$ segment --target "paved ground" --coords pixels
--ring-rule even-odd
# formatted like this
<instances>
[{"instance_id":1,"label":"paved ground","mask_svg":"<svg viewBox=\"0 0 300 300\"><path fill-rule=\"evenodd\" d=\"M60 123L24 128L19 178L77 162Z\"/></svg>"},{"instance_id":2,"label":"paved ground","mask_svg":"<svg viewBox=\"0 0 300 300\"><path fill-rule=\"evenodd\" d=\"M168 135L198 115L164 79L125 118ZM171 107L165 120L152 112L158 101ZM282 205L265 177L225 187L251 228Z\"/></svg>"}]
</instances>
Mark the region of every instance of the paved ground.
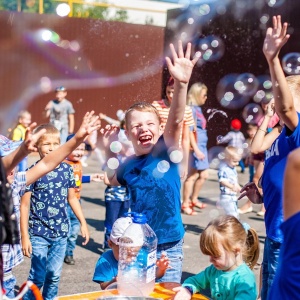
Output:
<instances>
[{"instance_id":1,"label":"paved ground","mask_svg":"<svg viewBox=\"0 0 300 300\"><path fill-rule=\"evenodd\" d=\"M85 247L81 245L82 240L79 236L74 256L76 261L76 265L72 266L64 264L60 284L59 295L64 295L91 291L100 289L97 283L92 282L92 278L95 264L102 252L104 221L105 209L103 197L105 185L102 183L91 183L83 185L82 196L83 198L82 205L89 228L90 234L90 242ZM182 215L186 230L184 248L183 280L190 275L198 273L204 268L209 265L208 257L201 254L199 247L199 235L211 219L217 214L216 204L219 194L219 188L217 178L217 172L211 169L209 179L205 184L203 189L200 193L200 199L207 204L207 208L198 212L198 216L192 216ZM256 215L256 212L260 209L260 205L254 205L254 211L245 215L241 215L241 220L248 223L257 230L261 243L261 253L259 263L262 259L263 243L265 236L265 231L263 218ZM27 278L30 266L30 260L26 257L25 261L15 269L18 284L21 285ZM98 172L97 163L93 155L88 161L89 166L83 169L86 174ZM244 184L248 182L248 169L244 174L239 173L240 183ZM258 280L259 265L254 271ZM246 201L240 200L240 206Z\"/></svg>"}]
</instances>

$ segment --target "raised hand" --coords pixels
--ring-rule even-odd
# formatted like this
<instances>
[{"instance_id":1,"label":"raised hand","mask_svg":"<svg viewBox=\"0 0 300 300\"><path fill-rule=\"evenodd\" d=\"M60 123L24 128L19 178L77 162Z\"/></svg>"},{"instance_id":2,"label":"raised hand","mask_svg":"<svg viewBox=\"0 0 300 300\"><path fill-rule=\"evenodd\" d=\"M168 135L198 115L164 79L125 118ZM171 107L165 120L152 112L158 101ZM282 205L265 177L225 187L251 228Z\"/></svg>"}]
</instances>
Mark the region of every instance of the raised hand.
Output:
<instances>
[{"instance_id":1,"label":"raised hand","mask_svg":"<svg viewBox=\"0 0 300 300\"><path fill-rule=\"evenodd\" d=\"M46 131L46 129L43 129L36 133L33 133L34 128L38 125L37 124L35 121L34 123L30 124L26 131L24 143L23 141L22 146L26 149L27 153L33 152L37 151L36 144L38 140Z\"/></svg>"},{"instance_id":2,"label":"raised hand","mask_svg":"<svg viewBox=\"0 0 300 300\"><path fill-rule=\"evenodd\" d=\"M196 54L192 60L190 59L191 53L191 43L187 43L187 48L185 54L184 53L183 49L182 42L180 39L178 42L178 48L177 53L173 44L170 44L170 48L173 59L173 63L169 57L166 57L166 62L170 73L174 80L178 80L180 82L185 83L189 82L189 81L193 68L198 60L200 56L200 53L196 53Z\"/></svg>"},{"instance_id":3,"label":"raised hand","mask_svg":"<svg viewBox=\"0 0 300 300\"><path fill-rule=\"evenodd\" d=\"M271 118L272 117L274 116L275 112L275 105L274 100L272 100L267 104L266 108L265 115Z\"/></svg>"},{"instance_id":4,"label":"raised hand","mask_svg":"<svg viewBox=\"0 0 300 300\"><path fill-rule=\"evenodd\" d=\"M90 111L92 112L87 112L83 118L82 124L76 133L76 136L79 138L83 138L87 136L91 133L96 130L99 130L100 126L99 117L94 115L94 111Z\"/></svg>"},{"instance_id":5,"label":"raised hand","mask_svg":"<svg viewBox=\"0 0 300 300\"><path fill-rule=\"evenodd\" d=\"M118 135L120 130L119 126L113 125L106 125L105 128L101 128L100 131L101 136L102 134L102 141L101 141L104 148L104 149L108 149L113 141L117 141L118 139Z\"/></svg>"},{"instance_id":6,"label":"raised hand","mask_svg":"<svg viewBox=\"0 0 300 300\"><path fill-rule=\"evenodd\" d=\"M270 26L267 30L266 35L263 46L263 51L266 58L268 62L272 61L274 58L278 57L280 50L285 44L288 40L290 36L291 35L287 34L287 30L288 24L286 23L282 24L280 15L276 16L273 16L273 28L271 27Z\"/></svg>"}]
</instances>

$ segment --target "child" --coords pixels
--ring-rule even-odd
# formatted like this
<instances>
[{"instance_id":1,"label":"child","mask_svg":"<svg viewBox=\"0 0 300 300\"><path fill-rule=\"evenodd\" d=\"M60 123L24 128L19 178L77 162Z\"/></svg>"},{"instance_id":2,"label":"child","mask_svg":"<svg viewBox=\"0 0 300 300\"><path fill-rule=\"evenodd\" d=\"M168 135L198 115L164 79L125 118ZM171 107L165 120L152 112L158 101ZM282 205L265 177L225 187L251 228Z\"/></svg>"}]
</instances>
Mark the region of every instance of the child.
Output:
<instances>
[{"instance_id":1,"label":"child","mask_svg":"<svg viewBox=\"0 0 300 300\"><path fill-rule=\"evenodd\" d=\"M181 41L179 41L177 54L172 43L170 47L173 58L173 64L168 56L166 59L169 71L174 79L174 96L171 104L170 111L163 135L160 134L160 118L156 109L150 103L137 103L131 106L126 112L125 120L127 137L132 142L135 153L124 162L121 167L117 168L116 159L110 149L110 143L117 139L117 134L119 130L116 126L107 126L105 131L101 131L103 135L103 143L108 161L107 175L109 180L105 183L112 185L127 185L131 195L131 207L132 211L145 214L149 225L154 231L158 239L157 255L159 259L162 251L166 251L173 269L168 269L164 277L159 281L172 282L180 282L181 278L183 253L182 248L184 232L180 211L180 178L177 158L179 142L184 115L187 89L192 70L199 57L197 55L190 61L191 46L188 42L185 55Z\"/></svg>"},{"instance_id":2,"label":"child","mask_svg":"<svg viewBox=\"0 0 300 300\"><path fill-rule=\"evenodd\" d=\"M218 138L217 143L218 144L228 143L228 146L232 146L238 148L239 153L241 157L240 162L239 160L239 165L241 168L241 173L244 173L245 166L243 161L242 158L244 150L244 148L245 138L243 134L240 130L242 125L239 119L233 119L231 122L231 131L227 133L224 137Z\"/></svg>"},{"instance_id":3,"label":"child","mask_svg":"<svg viewBox=\"0 0 300 300\"><path fill-rule=\"evenodd\" d=\"M74 117L75 111L71 102L66 99L67 91L65 87L61 86L55 89L56 99L52 100L47 104L45 108L46 112L46 117L50 117L50 123L56 127L59 130L60 134L61 143L64 144L68 135L74 132L75 121Z\"/></svg>"},{"instance_id":4,"label":"child","mask_svg":"<svg viewBox=\"0 0 300 300\"><path fill-rule=\"evenodd\" d=\"M263 51L268 63L272 80L272 84L275 104L275 110L284 126L277 128L275 127L271 132L267 134L267 128L269 120L264 119L259 128L254 138L252 146L254 153L258 153L267 150L265 153L265 164L262 179L263 198L266 211L264 219L266 228L266 236L263 261L262 266L262 281L261 300L268 299L268 294L276 272L280 248L283 241L283 234L280 228L283 221L282 199L283 185L283 176L288 154L292 151L300 146L300 132L299 128L300 106L299 92L300 84L300 76L296 75L285 78L280 62L279 53L281 49L290 37L287 33L287 22L282 25L281 16L273 16L273 28L268 28L264 42ZM257 140L256 146L254 150L255 143Z\"/></svg>"},{"instance_id":5,"label":"child","mask_svg":"<svg viewBox=\"0 0 300 300\"><path fill-rule=\"evenodd\" d=\"M82 185L82 183L88 183L92 181L98 182L103 181L105 175L101 174L82 175L82 169L81 160L83 156L85 149L86 145L83 140L82 143L74 150L69 154L65 161L67 163L72 166L74 174L75 184L76 182L75 194L78 201L80 202L80 196ZM66 251L64 261L66 264L73 265L76 263L73 257L73 253L76 246L76 242L78 234L80 227L80 223L69 204L67 204L67 212L70 223L70 228L68 236L67 243ZM67 141L69 141L74 135L74 134L67 136Z\"/></svg>"},{"instance_id":6,"label":"child","mask_svg":"<svg viewBox=\"0 0 300 300\"><path fill-rule=\"evenodd\" d=\"M224 163L220 164L218 175L220 186L220 190L221 192L219 204L221 208L225 211L225 214L234 216L239 219L239 216L237 206L237 193L240 193L241 187L238 182L238 177L236 169L240 159L240 155L238 149L229 145L225 149L225 159Z\"/></svg>"},{"instance_id":7,"label":"child","mask_svg":"<svg viewBox=\"0 0 300 300\"><path fill-rule=\"evenodd\" d=\"M25 134L28 127L31 123L31 114L27 111L21 111L18 116L18 123L16 127L12 130L11 135L11 139L14 141L23 141L25 138ZM25 171L27 167L27 157L26 157L19 163L18 170L19 171Z\"/></svg>"},{"instance_id":8,"label":"child","mask_svg":"<svg viewBox=\"0 0 300 300\"><path fill-rule=\"evenodd\" d=\"M26 188L26 192L21 199L21 234L23 254L28 257L31 257L31 267L28 279L37 285L40 290L43 286L43 299L52 299L56 297L66 248L69 225L66 209L67 200L81 224L81 232L85 240L82 245L86 245L89 239L89 235L86 222L82 213L81 207L75 195L75 190L76 186L72 167L63 161L54 171L50 172ZM37 146L39 154L42 159L60 146L60 135L58 130L51 124L39 125L35 132L45 129L46 131L37 142ZM31 293L27 293L23 299L32 299Z\"/></svg>"},{"instance_id":9,"label":"child","mask_svg":"<svg viewBox=\"0 0 300 300\"><path fill-rule=\"evenodd\" d=\"M108 244L111 250L104 252L97 261L93 277L93 281L100 284L101 289L105 289L111 284L117 281L118 265L119 255L119 239L123 234L127 228L132 222L132 219L129 217L121 217L116 220L113 225L108 242ZM169 266L169 261L167 256L162 255L160 259L157 261L156 278L161 278L164 274Z\"/></svg>"},{"instance_id":10,"label":"child","mask_svg":"<svg viewBox=\"0 0 300 300\"><path fill-rule=\"evenodd\" d=\"M200 240L200 248L203 254L209 256L212 264L203 271L185 280L182 286L172 289L177 293L174 300L187 300L191 299L193 294L205 289L210 289L212 299L226 299L255 300L257 295L255 276L251 270L255 265L259 256L259 240L256 231L247 224L243 225L234 216L221 216L210 222L201 235Z\"/></svg>"},{"instance_id":11,"label":"child","mask_svg":"<svg viewBox=\"0 0 300 300\"><path fill-rule=\"evenodd\" d=\"M20 197L24 194L26 186L32 183L55 168L64 158L72 150L90 133L92 129L97 129L99 126L91 126L94 124L90 120L91 113L87 113L80 128L72 141L63 145L57 150L44 157L40 162L26 172L19 172L15 174L12 172L8 177L8 181L11 185L13 202L14 204L14 212L19 224L20 214ZM15 277L12 272L12 269L23 261L23 253L20 244L11 245L5 244L2 245L3 263L4 277L3 286L6 291L6 296L9 298L14 298L14 288L16 281ZM30 129L26 135L25 143L31 139L35 142L39 133L32 135ZM10 146L12 148L19 144L14 144ZM5 156L8 151L0 154Z\"/></svg>"}]
</instances>

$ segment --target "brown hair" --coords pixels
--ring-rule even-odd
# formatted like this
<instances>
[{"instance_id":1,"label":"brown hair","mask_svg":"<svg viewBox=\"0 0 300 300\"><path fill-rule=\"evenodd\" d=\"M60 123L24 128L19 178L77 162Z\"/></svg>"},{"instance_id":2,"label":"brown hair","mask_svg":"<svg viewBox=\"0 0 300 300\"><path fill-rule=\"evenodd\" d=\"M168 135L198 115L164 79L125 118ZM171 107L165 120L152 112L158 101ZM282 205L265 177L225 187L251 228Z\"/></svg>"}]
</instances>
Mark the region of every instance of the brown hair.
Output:
<instances>
[{"instance_id":1,"label":"brown hair","mask_svg":"<svg viewBox=\"0 0 300 300\"><path fill-rule=\"evenodd\" d=\"M194 83L190 88L187 95L187 104L190 105L199 105L197 106L203 105L203 103L199 103L199 95L202 90L203 89L204 89L208 90L207 86L204 84L200 82L196 83Z\"/></svg>"},{"instance_id":2,"label":"brown hair","mask_svg":"<svg viewBox=\"0 0 300 300\"><path fill-rule=\"evenodd\" d=\"M53 125L49 123L45 123L38 126L34 131L34 133L36 133L43 129L47 130L46 131L39 139L37 142L37 146L38 145L42 142L46 135L49 136L49 135L53 135L54 138L58 137L60 141L60 133L58 129Z\"/></svg>"},{"instance_id":3,"label":"brown hair","mask_svg":"<svg viewBox=\"0 0 300 300\"><path fill-rule=\"evenodd\" d=\"M159 121L160 124L161 122L161 120L159 114L157 110L154 106L149 103L145 102L138 102L134 104L127 110L126 109L125 116L125 127L129 120L128 120L130 112L135 111L145 112L149 112L154 113L157 117Z\"/></svg>"},{"instance_id":4,"label":"brown hair","mask_svg":"<svg viewBox=\"0 0 300 300\"><path fill-rule=\"evenodd\" d=\"M210 222L203 232L200 237L200 248L203 254L215 257L219 257L221 255L220 250L220 243L226 251L234 252L236 247L241 247L243 259L248 266L252 269L256 264L259 257L259 241L258 236L255 230L251 228L246 231L245 229L239 220L233 216L228 215L224 216L221 216L217 218Z\"/></svg>"}]
</instances>

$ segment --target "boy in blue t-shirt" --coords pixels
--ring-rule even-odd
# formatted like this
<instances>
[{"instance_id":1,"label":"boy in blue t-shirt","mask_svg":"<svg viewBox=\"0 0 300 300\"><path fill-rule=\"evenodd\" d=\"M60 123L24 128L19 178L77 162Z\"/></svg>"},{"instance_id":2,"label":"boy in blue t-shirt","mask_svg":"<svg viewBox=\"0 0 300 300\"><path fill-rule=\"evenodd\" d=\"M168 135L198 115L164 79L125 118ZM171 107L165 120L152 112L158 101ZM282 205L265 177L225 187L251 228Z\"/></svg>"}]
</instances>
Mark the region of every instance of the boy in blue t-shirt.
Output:
<instances>
[{"instance_id":1,"label":"boy in blue t-shirt","mask_svg":"<svg viewBox=\"0 0 300 300\"><path fill-rule=\"evenodd\" d=\"M37 285L40 290L43 286L43 299L54 299L57 294L59 281L66 249L67 237L69 229L69 223L66 210L67 200L81 224L81 231L82 235L85 239L84 246L89 240L89 234L86 222L82 212L80 204L75 195L75 190L76 186L72 167L63 161L56 168L27 187L26 192L21 200L21 235L23 254L31 258L31 267L28 279ZM60 135L58 130L51 124L43 124L36 129L36 132L45 129L46 131L37 142L38 151L41 159L56 149L60 146ZM34 299L32 293L27 293L23 299Z\"/></svg>"},{"instance_id":2,"label":"boy in blue t-shirt","mask_svg":"<svg viewBox=\"0 0 300 300\"><path fill-rule=\"evenodd\" d=\"M119 238L121 238L128 226L132 224L132 219L129 217L121 217L116 220L113 225L108 242L108 244L111 249L103 253L97 261L93 277L93 281L100 284L101 289L106 289L110 285L115 282L117 282L118 265L119 255ZM169 267L169 261L167 255L163 255L156 263L157 267L156 272L156 278L161 278Z\"/></svg>"},{"instance_id":3,"label":"boy in blue t-shirt","mask_svg":"<svg viewBox=\"0 0 300 300\"><path fill-rule=\"evenodd\" d=\"M191 61L191 44L187 43L187 49L185 54L180 40L177 53L173 44L170 45L173 62L168 56L166 60L169 71L174 80L174 96L170 108L169 116L163 134L161 134L160 118L157 110L149 103L142 102L134 104L126 111L125 120L127 137L132 143L135 153L130 157L118 168L118 163L115 153L111 153L110 144L117 139L119 127L111 125L100 131L103 135L103 143L106 154L108 179L105 183L111 185L127 185L131 196L131 211L145 214L149 225L155 233L158 239L157 255L159 259L162 252L166 251L172 266L160 280L167 282L181 282L183 254L182 247L183 243L184 229L181 217L180 184L179 164L182 158L182 149L178 149L185 109L188 84L193 68L200 56L196 55Z\"/></svg>"}]
</instances>

